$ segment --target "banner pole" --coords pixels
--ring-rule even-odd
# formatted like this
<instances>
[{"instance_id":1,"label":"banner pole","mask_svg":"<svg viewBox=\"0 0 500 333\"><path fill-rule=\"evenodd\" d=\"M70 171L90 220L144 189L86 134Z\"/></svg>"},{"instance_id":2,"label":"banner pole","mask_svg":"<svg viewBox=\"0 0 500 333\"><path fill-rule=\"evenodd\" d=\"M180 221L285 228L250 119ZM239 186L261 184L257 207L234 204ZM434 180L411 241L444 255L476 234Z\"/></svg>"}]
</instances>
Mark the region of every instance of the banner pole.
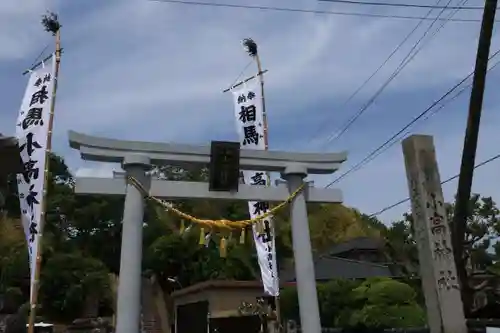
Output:
<instances>
[{"instance_id":1,"label":"banner pole","mask_svg":"<svg viewBox=\"0 0 500 333\"><path fill-rule=\"evenodd\" d=\"M263 133L265 145L265 150L269 150L268 127L267 114L266 110L264 82L264 75L258 75L259 83L260 81L261 97L262 108L263 118ZM278 331L282 332L280 299L279 295L274 296L275 302L276 320L278 324ZM257 46L256 45L254 56L256 62L258 73L262 73L262 66ZM279 289L279 276L275 277L278 281L278 291ZM270 179L268 173L268 184L270 184ZM274 237L276 234L274 231ZM278 268L276 271L278 272ZM276 264L277 266L277 259Z\"/></svg>"},{"instance_id":2,"label":"banner pole","mask_svg":"<svg viewBox=\"0 0 500 333\"><path fill-rule=\"evenodd\" d=\"M34 279L32 287L33 289L32 297L30 300L30 311L28 323L28 333L35 333L35 322L38 298L40 274L42 258L42 241L43 227L45 223L45 215L47 203L46 199L49 174L50 156L52 144L52 132L57 88L61 54L60 25L56 15L52 14L50 17L45 16L42 22L44 25L46 30L53 33L55 37L55 64L54 79L52 95L52 104L50 110L46 150L46 155L44 173L44 190L42 195L41 204L42 209L41 212L37 248L34 271Z\"/></svg>"},{"instance_id":3,"label":"banner pole","mask_svg":"<svg viewBox=\"0 0 500 333\"><path fill-rule=\"evenodd\" d=\"M225 89L221 92L225 93L231 91L231 90L240 86L254 79L258 76L260 76L268 72L267 68L266 70L261 71L255 75L253 75L243 80L236 83L228 88Z\"/></svg>"},{"instance_id":4,"label":"banner pole","mask_svg":"<svg viewBox=\"0 0 500 333\"><path fill-rule=\"evenodd\" d=\"M262 116L262 132L264 147L260 146L260 149L269 150L268 129L268 124L265 100L264 81L263 74L268 71L263 71L259 53L258 50L258 46L254 40L250 38L245 38L242 42L243 46L250 57L256 62L257 68L257 74L240 82L225 90L224 92L232 90L236 86L243 84L254 78L258 77L260 85ZM276 258L274 258L276 267L272 267L271 269L276 269L276 275L274 278L278 286L277 295L273 296L275 301L275 312L278 332L282 332L279 292L279 280L277 262ZM257 228L264 228L260 222L251 227L254 235L259 232ZM270 186L270 177L268 172L266 172L267 186ZM273 238L277 235L273 232ZM273 226L273 231L276 231ZM251 211L249 215L252 215ZM274 248L274 252L276 253Z\"/></svg>"},{"instance_id":5,"label":"banner pole","mask_svg":"<svg viewBox=\"0 0 500 333\"><path fill-rule=\"evenodd\" d=\"M262 105L263 121L263 131L265 146L265 150L268 150L269 146L268 145L268 126L266 108L265 103L264 82L264 76L262 75L258 75L261 91L261 101ZM255 59L257 65L258 73L262 73L262 67L259 54L257 53L256 52Z\"/></svg>"}]
</instances>

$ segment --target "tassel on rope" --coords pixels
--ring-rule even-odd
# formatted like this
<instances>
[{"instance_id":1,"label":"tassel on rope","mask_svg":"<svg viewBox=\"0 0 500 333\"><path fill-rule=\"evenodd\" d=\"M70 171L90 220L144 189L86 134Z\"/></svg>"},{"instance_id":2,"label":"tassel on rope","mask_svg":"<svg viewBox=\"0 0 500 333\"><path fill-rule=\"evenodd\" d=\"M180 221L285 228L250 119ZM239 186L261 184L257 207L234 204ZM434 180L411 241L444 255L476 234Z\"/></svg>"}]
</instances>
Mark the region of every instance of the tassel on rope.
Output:
<instances>
[{"instance_id":1,"label":"tassel on rope","mask_svg":"<svg viewBox=\"0 0 500 333\"><path fill-rule=\"evenodd\" d=\"M220 248L219 246L220 253L220 257L222 258L226 258L227 256L227 249L226 238L224 237L222 237L220 241Z\"/></svg>"},{"instance_id":2,"label":"tassel on rope","mask_svg":"<svg viewBox=\"0 0 500 333\"><path fill-rule=\"evenodd\" d=\"M261 216L249 219L236 221L224 220L215 220L201 219L183 212L164 201L154 197L150 196L143 186L133 177L127 175L127 180L134 186L148 199L164 207L168 211L177 215L182 219L186 219L193 223L206 226L210 229L215 228L213 227L228 229L241 228L251 224L255 224L254 231L262 233L263 229L262 220L271 216L284 207L292 202L295 197L302 191L306 183L303 184L296 190L284 201L262 215Z\"/></svg>"},{"instance_id":3,"label":"tassel on rope","mask_svg":"<svg viewBox=\"0 0 500 333\"><path fill-rule=\"evenodd\" d=\"M205 233L204 228L200 228L200 232L199 245L204 245L205 243Z\"/></svg>"},{"instance_id":4,"label":"tassel on rope","mask_svg":"<svg viewBox=\"0 0 500 333\"><path fill-rule=\"evenodd\" d=\"M259 221L255 223L255 229L257 234L262 234L263 232L263 225L262 221Z\"/></svg>"},{"instance_id":5,"label":"tassel on rope","mask_svg":"<svg viewBox=\"0 0 500 333\"><path fill-rule=\"evenodd\" d=\"M205 236L205 240L204 241L205 247L208 247L210 243L210 241L212 237L212 231L208 232Z\"/></svg>"},{"instance_id":6,"label":"tassel on rope","mask_svg":"<svg viewBox=\"0 0 500 333\"><path fill-rule=\"evenodd\" d=\"M184 220L181 220L180 223L180 228L179 233L182 235L185 231L185 224Z\"/></svg>"},{"instance_id":7,"label":"tassel on rope","mask_svg":"<svg viewBox=\"0 0 500 333\"><path fill-rule=\"evenodd\" d=\"M241 229L240 238L240 244L245 244L246 234L246 229L244 228Z\"/></svg>"}]
</instances>

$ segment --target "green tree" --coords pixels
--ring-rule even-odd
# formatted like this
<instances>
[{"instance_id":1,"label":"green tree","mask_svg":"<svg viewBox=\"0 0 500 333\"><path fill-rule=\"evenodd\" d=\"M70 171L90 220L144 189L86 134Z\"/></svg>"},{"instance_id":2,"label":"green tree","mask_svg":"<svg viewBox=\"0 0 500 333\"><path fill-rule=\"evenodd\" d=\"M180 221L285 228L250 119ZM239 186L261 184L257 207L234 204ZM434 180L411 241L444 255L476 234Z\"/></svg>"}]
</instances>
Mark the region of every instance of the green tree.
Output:
<instances>
[{"instance_id":1,"label":"green tree","mask_svg":"<svg viewBox=\"0 0 500 333\"><path fill-rule=\"evenodd\" d=\"M74 180L67 166L61 157L51 154L49 158L50 170L47 186L46 207L46 215L42 242L43 248L41 297L39 298L46 315L50 317L71 320L79 316L82 308L75 305L92 284L93 292L104 296L109 288L103 283L104 274L108 269L102 262L111 267L118 267L119 261L109 255L109 250L118 248L116 252L119 253L119 237L110 237L106 225L120 226L120 216L114 212L120 211L113 199L95 196L75 196L74 191ZM19 220L20 216L19 201L15 176L11 176L8 181L9 189L6 202L5 217L10 223L0 223L0 292L15 300L16 307L29 299L29 273L27 248L24 234ZM49 285L55 281L61 284ZM65 285L69 287L60 288Z\"/></svg>"},{"instance_id":2,"label":"green tree","mask_svg":"<svg viewBox=\"0 0 500 333\"><path fill-rule=\"evenodd\" d=\"M57 253L50 257L46 262L41 272L40 300L42 304L42 313L48 318L65 321L70 321L81 316L85 305L89 296L100 295L98 300L102 303L109 303L111 296L109 293L110 287L109 272L106 266L100 261L93 258L85 257L78 253L62 254L64 253Z\"/></svg>"},{"instance_id":3,"label":"green tree","mask_svg":"<svg viewBox=\"0 0 500 333\"><path fill-rule=\"evenodd\" d=\"M149 274L155 274L167 290L177 286L168 286L168 278L174 278L184 287L200 282L213 279L246 280L253 280L258 279L257 264L253 257L253 247L249 244L240 244L234 239L228 240L227 257L221 258L219 246L220 235L214 235L208 246L199 244L199 228L193 228L186 234L173 233L159 237L146 249L144 267Z\"/></svg>"},{"instance_id":4,"label":"green tree","mask_svg":"<svg viewBox=\"0 0 500 333\"><path fill-rule=\"evenodd\" d=\"M318 296L322 326L327 327L350 328L369 328L373 329L422 327L426 324L425 312L417 302L416 293L408 284L387 278L373 278L365 281L360 281L337 279L317 286ZM296 287L286 287L281 294L282 312L284 319L293 319L299 322L299 311Z\"/></svg>"},{"instance_id":5,"label":"green tree","mask_svg":"<svg viewBox=\"0 0 500 333\"><path fill-rule=\"evenodd\" d=\"M297 290L295 286L287 286L280 291L280 295L281 315L284 320L294 320L300 324L300 314L299 310Z\"/></svg>"},{"instance_id":6,"label":"green tree","mask_svg":"<svg viewBox=\"0 0 500 333\"><path fill-rule=\"evenodd\" d=\"M491 197L483 197L478 194L473 194L470 199L466 229L462 249L462 266L457 268L466 270L469 282L464 291L466 295L463 300L468 309L473 309L474 293L479 291L484 287L491 287L489 283L482 283L472 282L471 275L488 270L495 272L494 262L498 257L491 253L489 249L500 249L497 239L500 234L500 226L499 222L500 212L496 204ZM381 227L387 246L387 251L393 260L403 265L406 269L408 276L418 273L418 253L413 231L413 218L411 213L406 213L401 221L397 221L388 227ZM454 204L445 203L448 222L453 222Z\"/></svg>"},{"instance_id":7,"label":"green tree","mask_svg":"<svg viewBox=\"0 0 500 333\"><path fill-rule=\"evenodd\" d=\"M500 211L491 197L482 197L478 194L473 194L469 202L469 209L466 227L465 237L463 241L463 261L469 265L472 269L479 270L484 270L492 264L493 257L487 252L491 245L493 245L500 232L500 222L499 224ZM453 221L454 204L447 207L449 221Z\"/></svg>"},{"instance_id":8,"label":"green tree","mask_svg":"<svg viewBox=\"0 0 500 333\"><path fill-rule=\"evenodd\" d=\"M322 285L318 285L318 297L320 305L320 310L322 325L326 327L338 327L340 318L350 314L354 309L355 302L352 291L359 286L361 282L356 280L336 279Z\"/></svg>"},{"instance_id":9,"label":"green tree","mask_svg":"<svg viewBox=\"0 0 500 333\"><path fill-rule=\"evenodd\" d=\"M499 217L500 212L495 203L491 197L482 197L478 194L473 194L470 200L470 212L467 221L466 232L463 249L463 258L469 268L476 270L484 270L492 264L494 257L489 252L490 247L496 248L497 244L496 239L500 233ZM416 272L418 267L418 254L415 240L413 234L413 218L411 213L405 213L402 220L395 222L388 227L380 226L381 233L385 239L387 244L387 251L393 260L405 265L408 272ZM454 204L446 204L447 217L449 222L453 221Z\"/></svg>"},{"instance_id":10,"label":"green tree","mask_svg":"<svg viewBox=\"0 0 500 333\"><path fill-rule=\"evenodd\" d=\"M329 250L333 245L358 237L379 237L379 230L373 227L366 222L358 211L340 204L308 204L308 217L313 251L319 254ZM286 208L278 212L275 218L278 237L282 239L283 245L289 249L287 253L291 253L292 243L291 226L289 220L289 210L287 206Z\"/></svg>"},{"instance_id":11,"label":"green tree","mask_svg":"<svg viewBox=\"0 0 500 333\"><path fill-rule=\"evenodd\" d=\"M425 312L416 301L416 293L411 287L404 283L387 278L376 278L367 280L358 287L352 291L356 309L350 315L346 323L345 319L340 319L339 322L344 321L345 326L356 327L381 328L402 328L421 327L425 326L426 322Z\"/></svg>"},{"instance_id":12,"label":"green tree","mask_svg":"<svg viewBox=\"0 0 500 333\"><path fill-rule=\"evenodd\" d=\"M19 305L23 303L29 293L29 278L28 253L23 231L19 220L5 217L0 219L0 294L3 294L5 298L5 308L10 311L15 311Z\"/></svg>"}]
</instances>

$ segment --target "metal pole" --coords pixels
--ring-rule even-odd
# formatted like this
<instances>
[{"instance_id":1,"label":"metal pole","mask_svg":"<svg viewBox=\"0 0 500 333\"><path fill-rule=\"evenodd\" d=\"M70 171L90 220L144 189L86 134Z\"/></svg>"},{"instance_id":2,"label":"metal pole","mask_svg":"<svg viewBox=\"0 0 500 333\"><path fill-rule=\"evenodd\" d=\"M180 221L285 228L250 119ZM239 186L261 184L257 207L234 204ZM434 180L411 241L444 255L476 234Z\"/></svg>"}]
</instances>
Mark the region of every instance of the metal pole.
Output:
<instances>
[{"instance_id":1,"label":"metal pole","mask_svg":"<svg viewBox=\"0 0 500 333\"><path fill-rule=\"evenodd\" d=\"M303 190L292 200L290 209L293 247L295 260L295 268L298 298L299 302L301 324L302 332L311 333L321 333L321 327L315 275L307 212L305 195ZM290 193L292 193L296 190L303 184L303 180L307 175L307 169L303 166L298 164L287 167L282 177L287 181Z\"/></svg>"},{"instance_id":2,"label":"metal pole","mask_svg":"<svg viewBox=\"0 0 500 333\"><path fill-rule=\"evenodd\" d=\"M455 260L458 276L462 289L462 297L464 304L464 311L466 316L470 313L469 308L471 304L471 292L467 280L467 274L463 254L463 243L465 239L465 234L468 212L471 189L473 178L475 161L480 123L485 85L489 54L497 4L497 0L486 0L483 14L482 23L479 39L476 60L466 131L464 141L457 193L454 214L452 240Z\"/></svg>"},{"instance_id":3,"label":"metal pole","mask_svg":"<svg viewBox=\"0 0 500 333\"><path fill-rule=\"evenodd\" d=\"M141 315L141 282L142 260L142 242L144 207L144 197L136 187L131 184L127 184L127 189L124 207L119 280L118 283L117 316L116 332L121 333L138 333L140 329ZM150 186L150 177L146 175L146 171L150 169L150 159L143 155L129 155L124 160L123 167L128 175L133 177L139 181L147 190Z\"/></svg>"}]
</instances>

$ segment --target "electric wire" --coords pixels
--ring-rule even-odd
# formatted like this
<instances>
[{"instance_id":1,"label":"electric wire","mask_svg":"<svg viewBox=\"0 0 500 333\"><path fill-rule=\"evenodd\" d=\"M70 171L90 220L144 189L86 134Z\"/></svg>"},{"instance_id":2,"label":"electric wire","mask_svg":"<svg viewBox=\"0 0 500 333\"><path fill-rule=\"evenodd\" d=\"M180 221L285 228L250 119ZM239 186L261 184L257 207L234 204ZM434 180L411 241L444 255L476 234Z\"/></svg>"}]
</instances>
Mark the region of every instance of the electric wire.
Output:
<instances>
[{"instance_id":1,"label":"electric wire","mask_svg":"<svg viewBox=\"0 0 500 333\"><path fill-rule=\"evenodd\" d=\"M337 135L328 137L326 143L330 142L341 137L354 123L367 109L367 108L373 104L376 99L396 76L414 59L417 54L421 52L424 47L438 34L447 22L448 21L443 21L439 27L433 32L431 36L420 45L416 51L412 55L411 53L422 41L430 30L433 24L430 25L423 35L412 48L406 57L402 61L398 67L389 78L381 87L369 101L359 110L357 114L350 118L350 120ZM459 11L455 10L448 15L449 19ZM462 0L461 4L465 4L468 0ZM411 54L410 58L408 56ZM436 21L432 22L435 23Z\"/></svg>"},{"instance_id":2,"label":"electric wire","mask_svg":"<svg viewBox=\"0 0 500 333\"><path fill-rule=\"evenodd\" d=\"M455 100L471 87L473 83L470 83L459 91L449 99L440 104L438 108L432 111L423 118L422 117L421 123L426 122L430 118L446 107L450 103ZM408 129L399 139L397 139L388 145L383 149L366 161L365 161L364 165L369 163L380 155L384 153L395 145L399 143L410 134L412 133L412 129ZM357 169L359 170L361 168L361 167Z\"/></svg>"},{"instance_id":3,"label":"electric wire","mask_svg":"<svg viewBox=\"0 0 500 333\"><path fill-rule=\"evenodd\" d=\"M400 142L408 135L413 131L407 130L405 134L403 134L399 140L397 138L403 131L398 132L398 133L385 142L386 146L375 154L371 154L364 159L336 180L337 181L344 177L349 173L351 174L362 169L366 165L382 154L396 144ZM441 104L442 98L437 101L438 102L430 106L432 107L441 103L438 109L430 111L422 121L423 122L427 121L430 117L434 115L440 111L452 101L459 97L461 94L471 87L472 83L470 84L461 89L458 93L442 103ZM493 69L500 64L500 61L497 61L494 65L489 68L488 71ZM456 88L465 81L463 80L452 89ZM387 144L391 140L397 140ZM470 78L471 74L466 78ZM331 186L332 182L330 184L326 186ZM499 50L495 55L500 52ZM376 148L378 149L382 147ZM411 126L405 127L406 128Z\"/></svg>"},{"instance_id":4,"label":"electric wire","mask_svg":"<svg viewBox=\"0 0 500 333\"><path fill-rule=\"evenodd\" d=\"M481 6L465 6L461 5L453 6L426 5L420 4L400 3L380 2L361 1L347 0L317 0L321 2L332 3L346 4L353 5L381 6L386 7L395 7L416 8L420 8L424 9L426 8L435 9L458 10L482 10L485 8Z\"/></svg>"},{"instance_id":5,"label":"electric wire","mask_svg":"<svg viewBox=\"0 0 500 333\"><path fill-rule=\"evenodd\" d=\"M400 205L409 201L410 201L410 198L406 198L397 202L378 211L374 213L369 215L369 217L374 217L379 215ZM500 154L498 154L478 164L474 167L474 170L492 162L500 158ZM457 174L441 182L441 186L449 182L458 178L460 174Z\"/></svg>"},{"instance_id":6,"label":"electric wire","mask_svg":"<svg viewBox=\"0 0 500 333\"><path fill-rule=\"evenodd\" d=\"M244 73L250 66L253 62L253 59L248 62L248 63L238 75L234 81L229 87L233 87L238 81Z\"/></svg>"},{"instance_id":7,"label":"electric wire","mask_svg":"<svg viewBox=\"0 0 500 333\"><path fill-rule=\"evenodd\" d=\"M150 1L186 5L245 9L267 11L274 11L296 13L306 13L345 16L361 17L382 18L413 20L432 21L459 22L480 22L480 19L451 18L431 17L379 14L355 12L347 12L324 10L314 10L294 8L267 6L242 5L223 3L174 0L147 0ZM367 156L369 158L385 148L392 140L411 126L429 112L469 78L474 74L470 73L469 75L453 87L446 93L423 112L415 118L401 130ZM367 159L366 158L326 186L329 187L351 173L355 167ZM375 216L409 200L410 199L406 199L369 216ZM476 7L453 6L445 9L449 10L474 9L482 9L481 7L475 8ZM474 166L478 168L488 163L500 158L500 154ZM458 177L458 174L442 182L442 185ZM406 7L430 8L432 7L422 7L427 5L405 6ZM497 55L500 51L500 49L489 58L491 59ZM442 6L435 6L434 9L443 9ZM340 2L340 0L336 0L331 2ZM347 3L347 0L342 1ZM393 6L399 4L392 4Z\"/></svg>"},{"instance_id":8,"label":"electric wire","mask_svg":"<svg viewBox=\"0 0 500 333\"><path fill-rule=\"evenodd\" d=\"M341 109L345 108L353 98L357 96L360 91L372 80L393 57L409 39L418 29L426 20L421 19L415 26L403 39L389 55L378 67L354 92L343 102L340 108ZM326 125L328 127L328 122L322 122L322 126L316 132L319 136L323 131ZM326 144L331 141L332 136L329 136L324 144ZM433 10L432 9L427 12L428 13L424 16L427 17L431 14ZM440 0L436 1L436 5L442 1Z\"/></svg>"},{"instance_id":9,"label":"electric wire","mask_svg":"<svg viewBox=\"0 0 500 333\"><path fill-rule=\"evenodd\" d=\"M327 188L336 183L350 174L359 170L363 167L368 163L373 160L373 156L377 154L388 145L392 144L392 141L398 137L408 129L434 109L435 106L438 105L450 95L458 88L467 80L472 76L474 72L471 72L459 82L456 84L443 95L435 101L426 109L413 119L407 124L383 143L378 147L371 152L363 159L324 187ZM490 56L489 59L490 60L497 56L500 52L500 48ZM492 66L488 71L494 67Z\"/></svg>"},{"instance_id":10,"label":"electric wire","mask_svg":"<svg viewBox=\"0 0 500 333\"><path fill-rule=\"evenodd\" d=\"M439 107L433 110L429 113L422 119L420 123L423 123L443 109L450 103L455 100L465 92L472 86L472 82L465 86L454 95L445 101L440 104L438 102ZM353 172L360 170L364 166L372 161L384 153L395 145L403 141L406 137L412 133L413 129L408 129L407 131L398 138L397 138L378 152L365 161L364 163L357 168ZM491 70L497 66L500 62L499 61L488 70Z\"/></svg>"},{"instance_id":11,"label":"electric wire","mask_svg":"<svg viewBox=\"0 0 500 333\"><path fill-rule=\"evenodd\" d=\"M422 117L421 123L425 122L440 111L450 103L455 100L460 96L472 86L472 82L460 89L455 95L454 95L445 101L440 104L439 107L431 111L423 119ZM409 129L397 139L385 147L376 154L371 157L364 162L363 165L359 166L356 170L353 170L353 172L357 171L370 162L391 148L396 144L400 143L406 137L411 134L412 130L413 129ZM497 67L500 63L500 61L498 61L487 70L490 71Z\"/></svg>"},{"instance_id":12,"label":"electric wire","mask_svg":"<svg viewBox=\"0 0 500 333\"><path fill-rule=\"evenodd\" d=\"M435 19L427 28L423 34L412 47L405 57L401 61L399 65L380 87L357 112L344 123L340 130L331 134L326 140L325 144L327 144L338 139L344 135L369 108L385 90L388 86L402 71L422 50L429 41L433 39L442 28L448 21L448 20L442 22L441 26L437 28L431 36L424 42L424 39L438 21ZM459 11L457 10L448 15L447 19L449 19ZM441 9L440 13L438 14L438 18L444 13L445 9ZM452 0L448 0L446 7L450 4ZM434 10L432 8L427 15Z\"/></svg>"},{"instance_id":13,"label":"electric wire","mask_svg":"<svg viewBox=\"0 0 500 333\"><path fill-rule=\"evenodd\" d=\"M34 67L37 63L42 57L48 48L50 44L47 44L42 50L32 63L29 68L30 68Z\"/></svg>"},{"instance_id":14,"label":"electric wire","mask_svg":"<svg viewBox=\"0 0 500 333\"><path fill-rule=\"evenodd\" d=\"M184 5L199 6L214 7L255 10L268 11L273 11L293 13L307 13L329 15L360 17L382 18L412 20L424 20L431 21L436 19L436 17L429 17L401 15L380 14L357 12L348 12L324 10L314 10L295 8L267 6L246 5L242 5L226 3L206 2L175 0L146 0L148 1ZM451 22L481 22L480 19L455 18L448 20ZM442 21L447 19L441 18L437 18L438 21ZM494 21L498 22L499 20Z\"/></svg>"}]
</instances>

